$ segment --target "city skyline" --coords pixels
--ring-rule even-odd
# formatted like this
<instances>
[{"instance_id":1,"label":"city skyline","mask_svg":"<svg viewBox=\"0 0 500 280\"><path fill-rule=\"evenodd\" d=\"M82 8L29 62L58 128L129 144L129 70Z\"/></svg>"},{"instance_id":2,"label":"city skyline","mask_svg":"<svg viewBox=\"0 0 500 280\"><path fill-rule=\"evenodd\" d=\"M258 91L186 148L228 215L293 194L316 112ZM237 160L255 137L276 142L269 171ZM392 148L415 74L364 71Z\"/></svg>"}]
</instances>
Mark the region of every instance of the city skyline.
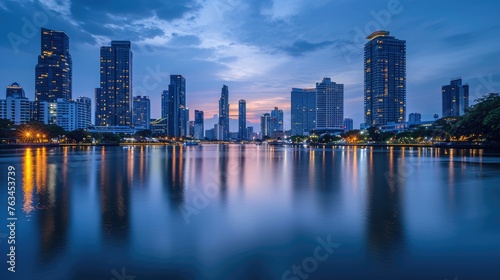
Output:
<instances>
[{"instance_id":1,"label":"city skyline","mask_svg":"<svg viewBox=\"0 0 500 280\"><path fill-rule=\"evenodd\" d=\"M246 3L248 9L240 9L234 4L217 2L213 4L186 2L174 7L160 2L148 7L142 4L124 5L116 9L75 1L57 5L53 1L19 3L7 2L0 4L0 12L12 25L1 27L7 39L1 45L5 53L5 65L11 65L13 61L22 67L6 72L0 79L0 84L7 85L17 82L23 86L29 99L34 100L34 67L37 57L31 57L39 47L39 26L64 31L70 36L73 61L73 96L93 97L93 84L98 84L99 47L117 39L130 39L133 43L132 50L135 54L134 79L136 87L134 94L150 96L153 104L158 104L162 92L168 84L168 74L181 73L189 80L190 108L204 110L207 117L217 113L217 106L212 100L218 93L221 84L226 84L233 89L229 103L235 104L242 98L247 100L248 120L257 123L261 114L277 106L284 109L285 117L285 128L290 129L290 105L288 99L291 87L304 88L326 75L345 85L345 117L353 118L357 128L362 121L363 111L361 107L363 81L362 48L367 34L376 29L385 29L408 42L407 112L420 111L424 120L432 119L434 113L441 114L441 103L426 104L427 100L440 95L442 85L452 77L461 76L471 86L471 101L491 91L498 91L499 74L494 62L499 55L494 51L499 45L494 39L500 30L494 20L493 10L471 5L466 9L455 9L452 1L444 1L437 4L396 1L333 3L320 2L307 5L308 9L303 9L305 3L293 1L287 4L280 1L256 4ZM332 10L336 16L329 17L321 24L307 19L309 14L321 13ZM33 22L34 13L46 16L46 21ZM341 11L356 8L357 12L346 18ZM160 117L160 109L152 106L152 118ZM102 25L91 19L96 15L102 15ZM232 118L237 118L237 107L232 107L230 114ZM320 27L333 25L338 26L333 31ZM124 22L123 18L133 12L130 22ZM445 17L444 12L454 13L454 17ZM240 25L230 25L237 20L242 21ZM460 20L467 15L468 22ZM258 30L267 30L260 36ZM177 24L177 30L172 27L173 23ZM286 34L280 31L287 27ZM462 52L466 45L468 52Z\"/></svg>"}]
</instances>

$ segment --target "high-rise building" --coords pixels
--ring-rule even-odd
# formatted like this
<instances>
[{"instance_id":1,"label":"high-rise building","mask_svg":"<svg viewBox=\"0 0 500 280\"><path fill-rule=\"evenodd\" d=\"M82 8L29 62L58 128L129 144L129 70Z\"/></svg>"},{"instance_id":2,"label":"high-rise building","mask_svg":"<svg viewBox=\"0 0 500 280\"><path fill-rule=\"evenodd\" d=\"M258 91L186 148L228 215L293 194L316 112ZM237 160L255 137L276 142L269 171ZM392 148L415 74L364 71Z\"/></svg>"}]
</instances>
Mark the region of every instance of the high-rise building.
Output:
<instances>
[{"instance_id":1,"label":"high-rise building","mask_svg":"<svg viewBox=\"0 0 500 280\"><path fill-rule=\"evenodd\" d=\"M37 119L40 120L38 103L44 101L49 102L56 102L57 99L62 98L69 101L72 97L72 59L69 50L69 37L65 32L46 29L42 27L41 32L41 53L38 57L38 62L35 71L35 93L36 111Z\"/></svg>"},{"instance_id":2,"label":"high-rise building","mask_svg":"<svg viewBox=\"0 0 500 280\"><path fill-rule=\"evenodd\" d=\"M181 136L185 136L183 137L189 136L189 109L187 108L182 108L180 109L181 115Z\"/></svg>"},{"instance_id":3,"label":"high-rise building","mask_svg":"<svg viewBox=\"0 0 500 280\"><path fill-rule=\"evenodd\" d=\"M349 118L345 118L344 120L344 124L343 124L345 132L346 131L354 130L353 129L353 119Z\"/></svg>"},{"instance_id":4,"label":"high-rise building","mask_svg":"<svg viewBox=\"0 0 500 280\"><path fill-rule=\"evenodd\" d=\"M168 92L168 97L166 109L166 117L168 121L168 131L167 135L171 137L185 137L187 130L187 124L188 118L186 118L186 100L186 79L181 75L170 75L170 82Z\"/></svg>"},{"instance_id":5,"label":"high-rise building","mask_svg":"<svg viewBox=\"0 0 500 280\"><path fill-rule=\"evenodd\" d=\"M100 86L95 92L96 107L95 112L95 122L97 126L133 126L132 115L133 104L132 97L132 68L133 55L131 49L131 45L130 41L112 41L110 46L103 46L100 50Z\"/></svg>"},{"instance_id":6,"label":"high-rise building","mask_svg":"<svg viewBox=\"0 0 500 280\"><path fill-rule=\"evenodd\" d=\"M421 114L419 113L410 113L409 116L409 123L417 123L421 122Z\"/></svg>"},{"instance_id":7,"label":"high-rise building","mask_svg":"<svg viewBox=\"0 0 500 280\"><path fill-rule=\"evenodd\" d=\"M150 128L150 101L149 96L134 96L133 99L133 124L136 129L145 129L149 130Z\"/></svg>"},{"instance_id":8,"label":"high-rise building","mask_svg":"<svg viewBox=\"0 0 500 280\"><path fill-rule=\"evenodd\" d=\"M301 135L307 136L316 126L316 88L292 88L291 95L291 130L292 135Z\"/></svg>"},{"instance_id":9,"label":"high-rise building","mask_svg":"<svg viewBox=\"0 0 500 280\"><path fill-rule=\"evenodd\" d=\"M56 124L61 127L67 131L71 131L79 129L84 129L88 127L88 115L91 113L87 111L88 107L86 103L72 100L66 100L62 98L58 98L56 102L55 113ZM47 119L53 118L53 112L52 115Z\"/></svg>"},{"instance_id":10,"label":"high-rise building","mask_svg":"<svg viewBox=\"0 0 500 280\"><path fill-rule=\"evenodd\" d=\"M57 125L57 99L56 102L40 101L39 101L37 105L38 117L38 121L39 121L45 124L56 125ZM65 99L60 99L63 100Z\"/></svg>"},{"instance_id":11,"label":"high-rise building","mask_svg":"<svg viewBox=\"0 0 500 280\"><path fill-rule=\"evenodd\" d=\"M240 101L239 99L238 117L238 121L239 125L238 130L238 139L241 140L246 140L248 139L246 121L246 101L242 99Z\"/></svg>"},{"instance_id":12,"label":"high-rise building","mask_svg":"<svg viewBox=\"0 0 500 280\"><path fill-rule=\"evenodd\" d=\"M92 125L91 118L91 98L81 96L75 100L77 101L75 102L83 104L82 108L79 114L82 115L81 118L84 122L84 128L90 127Z\"/></svg>"},{"instance_id":13,"label":"high-rise building","mask_svg":"<svg viewBox=\"0 0 500 280\"><path fill-rule=\"evenodd\" d=\"M270 114L270 122L269 127L270 133L269 137L275 138L282 137L284 133L283 120L284 116L283 114L283 110L278 109L278 107L274 107Z\"/></svg>"},{"instance_id":14,"label":"high-rise building","mask_svg":"<svg viewBox=\"0 0 500 280\"><path fill-rule=\"evenodd\" d=\"M204 138L204 113L203 111L195 110L195 112L194 117L195 115L194 124L194 139L200 140Z\"/></svg>"},{"instance_id":15,"label":"high-rise building","mask_svg":"<svg viewBox=\"0 0 500 280\"><path fill-rule=\"evenodd\" d=\"M261 135L262 139L265 137L270 137L270 119L271 117L269 113L265 113L261 115Z\"/></svg>"},{"instance_id":16,"label":"high-rise building","mask_svg":"<svg viewBox=\"0 0 500 280\"><path fill-rule=\"evenodd\" d=\"M249 140L253 140L254 131L254 127L252 126L248 126L247 129L247 139Z\"/></svg>"},{"instance_id":17,"label":"high-rise building","mask_svg":"<svg viewBox=\"0 0 500 280\"><path fill-rule=\"evenodd\" d=\"M0 100L0 119L7 119L11 121L16 125L25 124L31 120L31 103L28 98L24 97L24 91L22 87L17 83L13 83L12 85L7 86L6 93L6 99Z\"/></svg>"},{"instance_id":18,"label":"high-rise building","mask_svg":"<svg viewBox=\"0 0 500 280\"><path fill-rule=\"evenodd\" d=\"M219 120L218 124L222 127L222 135L223 135L221 140L229 140L229 106L230 106L228 102L229 95L228 86L224 85L223 85L221 93L221 96L219 100Z\"/></svg>"},{"instance_id":19,"label":"high-rise building","mask_svg":"<svg viewBox=\"0 0 500 280\"><path fill-rule=\"evenodd\" d=\"M163 119L168 117L169 94L168 90L164 90L161 95L161 118Z\"/></svg>"},{"instance_id":20,"label":"high-rise building","mask_svg":"<svg viewBox=\"0 0 500 280\"><path fill-rule=\"evenodd\" d=\"M24 90L18 83L14 82L6 87L6 98L12 97L13 98L23 98L25 97L25 93Z\"/></svg>"},{"instance_id":21,"label":"high-rise building","mask_svg":"<svg viewBox=\"0 0 500 280\"><path fill-rule=\"evenodd\" d=\"M364 119L366 127L371 126L384 125L390 123L405 122L406 114L406 41L397 39L389 35L389 31L376 31L367 37L368 41L364 47Z\"/></svg>"},{"instance_id":22,"label":"high-rise building","mask_svg":"<svg viewBox=\"0 0 500 280\"><path fill-rule=\"evenodd\" d=\"M77 104L78 103L84 104L83 105L81 110L79 113L81 116L81 118L85 124L84 127L86 128L90 126L92 126L92 101L87 97L81 96L76 99Z\"/></svg>"},{"instance_id":23,"label":"high-rise building","mask_svg":"<svg viewBox=\"0 0 500 280\"><path fill-rule=\"evenodd\" d=\"M466 109L469 107L469 85L465 84L462 84L462 78L456 78L451 80L450 84L442 86L442 116L445 117L460 116L464 114Z\"/></svg>"},{"instance_id":24,"label":"high-rise building","mask_svg":"<svg viewBox=\"0 0 500 280\"><path fill-rule=\"evenodd\" d=\"M332 82L330 78L324 77L321 83L316 83L316 130L343 130L344 108L344 85Z\"/></svg>"}]
</instances>

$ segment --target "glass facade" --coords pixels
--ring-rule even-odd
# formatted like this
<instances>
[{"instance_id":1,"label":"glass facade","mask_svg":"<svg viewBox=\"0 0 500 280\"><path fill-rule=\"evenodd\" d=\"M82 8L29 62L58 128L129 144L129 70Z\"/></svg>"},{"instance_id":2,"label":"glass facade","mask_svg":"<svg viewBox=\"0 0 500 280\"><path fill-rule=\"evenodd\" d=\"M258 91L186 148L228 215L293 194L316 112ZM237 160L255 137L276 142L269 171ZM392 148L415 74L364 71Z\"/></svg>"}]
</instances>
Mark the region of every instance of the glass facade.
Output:
<instances>
[{"instance_id":1,"label":"glass facade","mask_svg":"<svg viewBox=\"0 0 500 280\"><path fill-rule=\"evenodd\" d=\"M239 125L238 130L238 136L239 140L247 140L247 136L246 117L246 101L242 99L240 101L239 99L238 117L238 121Z\"/></svg>"},{"instance_id":2,"label":"glass facade","mask_svg":"<svg viewBox=\"0 0 500 280\"><path fill-rule=\"evenodd\" d=\"M150 100L148 96L136 96L134 97L133 98L133 124L136 129L150 129Z\"/></svg>"},{"instance_id":3,"label":"glass facade","mask_svg":"<svg viewBox=\"0 0 500 280\"><path fill-rule=\"evenodd\" d=\"M324 78L321 83L316 83L316 129L321 130L343 129L344 111L344 85L332 82L330 78Z\"/></svg>"},{"instance_id":4,"label":"glass facade","mask_svg":"<svg viewBox=\"0 0 500 280\"><path fill-rule=\"evenodd\" d=\"M296 135L307 136L316 126L316 88L307 88L303 89L299 88L292 88L291 95L291 127L292 135Z\"/></svg>"},{"instance_id":5,"label":"glass facade","mask_svg":"<svg viewBox=\"0 0 500 280\"><path fill-rule=\"evenodd\" d=\"M406 114L406 41L397 39L393 36L389 36L389 32L385 31L377 31L367 37L368 41L364 47L364 119L366 127L373 126L382 125L390 123L405 122Z\"/></svg>"},{"instance_id":6,"label":"glass facade","mask_svg":"<svg viewBox=\"0 0 500 280\"><path fill-rule=\"evenodd\" d=\"M110 46L103 46L100 50L100 88L96 89L96 103L95 122L97 126L129 126L133 125L132 118L132 111L133 107L132 96L132 60L133 56L131 50L131 45L129 41L112 41Z\"/></svg>"},{"instance_id":7,"label":"glass facade","mask_svg":"<svg viewBox=\"0 0 500 280\"><path fill-rule=\"evenodd\" d=\"M38 62L35 69L35 94L36 110L35 114L40 122L41 121L40 110L40 101L52 102L56 102L57 99L62 98L69 101L72 97L72 59L69 50L69 38L67 34L61 31L57 31L41 28L41 53L38 57Z\"/></svg>"},{"instance_id":8,"label":"glass facade","mask_svg":"<svg viewBox=\"0 0 500 280\"><path fill-rule=\"evenodd\" d=\"M454 117L464 115L465 111L469 106L469 85L462 85L462 78L457 78L451 80L450 84L442 86L442 117Z\"/></svg>"},{"instance_id":9,"label":"glass facade","mask_svg":"<svg viewBox=\"0 0 500 280\"><path fill-rule=\"evenodd\" d=\"M222 140L229 140L229 108L228 97L229 93L228 90L228 86L224 85L223 85L221 93L221 96L219 100L219 120L218 124L222 127Z\"/></svg>"},{"instance_id":10,"label":"glass facade","mask_svg":"<svg viewBox=\"0 0 500 280\"><path fill-rule=\"evenodd\" d=\"M168 97L166 101L166 117L168 120L168 124L167 135L171 137L182 137L186 136L187 131L187 127L186 112L188 113L186 106L186 79L181 75L170 75L170 83L168 91Z\"/></svg>"}]
</instances>

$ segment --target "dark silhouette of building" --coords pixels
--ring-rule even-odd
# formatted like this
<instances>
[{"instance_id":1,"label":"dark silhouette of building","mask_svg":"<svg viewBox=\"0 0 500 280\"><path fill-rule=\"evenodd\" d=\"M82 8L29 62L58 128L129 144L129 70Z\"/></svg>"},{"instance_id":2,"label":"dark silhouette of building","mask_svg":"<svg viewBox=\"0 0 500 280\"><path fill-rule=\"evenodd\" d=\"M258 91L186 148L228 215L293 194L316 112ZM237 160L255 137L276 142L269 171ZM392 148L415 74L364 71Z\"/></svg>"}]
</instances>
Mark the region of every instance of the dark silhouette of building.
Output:
<instances>
[{"instance_id":1,"label":"dark silhouette of building","mask_svg":"<svg viewBox=\"0 0 500 280\"><path fill-rule=\"evenodd\" d=\"M451 80L450 84L442 86L442 117L447 117L460 116L464 114L466 109L469 107L469 85L465 84L462 84L462 78L456 78Z\"/></svg>"}]
</instances>

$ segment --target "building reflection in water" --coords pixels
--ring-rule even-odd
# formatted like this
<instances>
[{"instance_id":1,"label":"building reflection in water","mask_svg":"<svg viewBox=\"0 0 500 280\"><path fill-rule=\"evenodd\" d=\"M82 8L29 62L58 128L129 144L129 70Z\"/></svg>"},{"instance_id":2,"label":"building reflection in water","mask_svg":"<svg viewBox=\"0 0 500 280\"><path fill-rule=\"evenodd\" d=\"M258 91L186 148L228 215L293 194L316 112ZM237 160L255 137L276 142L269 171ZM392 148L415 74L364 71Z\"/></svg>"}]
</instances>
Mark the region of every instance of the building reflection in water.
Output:
<instances>
[{"instance_id":1,"label":"building reflection in water","mask_svg":"<svg viewBox=\"0 0 500 280\"><path fill-rule=\"evenodd\" d=\"M405 173L404 151L395 151L392 147L387 151L382 148L375 148L371 147L367 150L368 156L367 181L367 196L368 208L365 212L367 215L366 220L367 240L369 253L372 257L381 261L389 261L395 258L398 250L402 249L404 245L403 226L403 206L401 200L401 196L407 179Z\"/></svg>"},{"instance_id":2,"label":"building reflection in water","mask_svg":"<svg viewBox=\"0 0 500 280\"><path fill-rule=\"evenodd\" d=\"M176 208L184 203L185 190L184 187L184 175L185 163L183 147L177 146L172 147L167 147L167 151L168 155L166 158L167 162L164 172L167 178L166 183L166 188L168 189L172 208L173 207Z\"/></svg>"},{"instance_id":3,"label":"building reflection in water","mask_svg":"<svg viewBox=\"0 0 500 280\"><path fill-rule=\"evenodd\" d=\"M134 149L129 149L127 153L119 151L114 151L105 147L101 147L100 175L97 179L97 185L100 186L100 192L102 224L103 234L105 238L120 239L127 239L129 234L129 226L130 188L132 187L129 172L133 170L134 159L132 155Z\"/></svg>"},{"instance_id":4,"label":"building reflection in water","mask_svg":"<svg viewBox=\"0 0 500 280\"><path fill-rule=\"evenodd\" d=\"M49 158L47 154L47 148L43 147L32 149L26 149L24 154L23 163L23 210L29 218L34 209L36 204L37 214L36 221L40 230L37 235L40 239L40 247L41 261L46 262L56 257L58 252L62 251L66 245L70 213L69 202L70 191L68 186L64 184L64 180L58 180L62 175L58 167L62 163L54 162L49 164ZM36 190L36 195L34 198L34 190Z\"/></svg>"}]
</instances>

